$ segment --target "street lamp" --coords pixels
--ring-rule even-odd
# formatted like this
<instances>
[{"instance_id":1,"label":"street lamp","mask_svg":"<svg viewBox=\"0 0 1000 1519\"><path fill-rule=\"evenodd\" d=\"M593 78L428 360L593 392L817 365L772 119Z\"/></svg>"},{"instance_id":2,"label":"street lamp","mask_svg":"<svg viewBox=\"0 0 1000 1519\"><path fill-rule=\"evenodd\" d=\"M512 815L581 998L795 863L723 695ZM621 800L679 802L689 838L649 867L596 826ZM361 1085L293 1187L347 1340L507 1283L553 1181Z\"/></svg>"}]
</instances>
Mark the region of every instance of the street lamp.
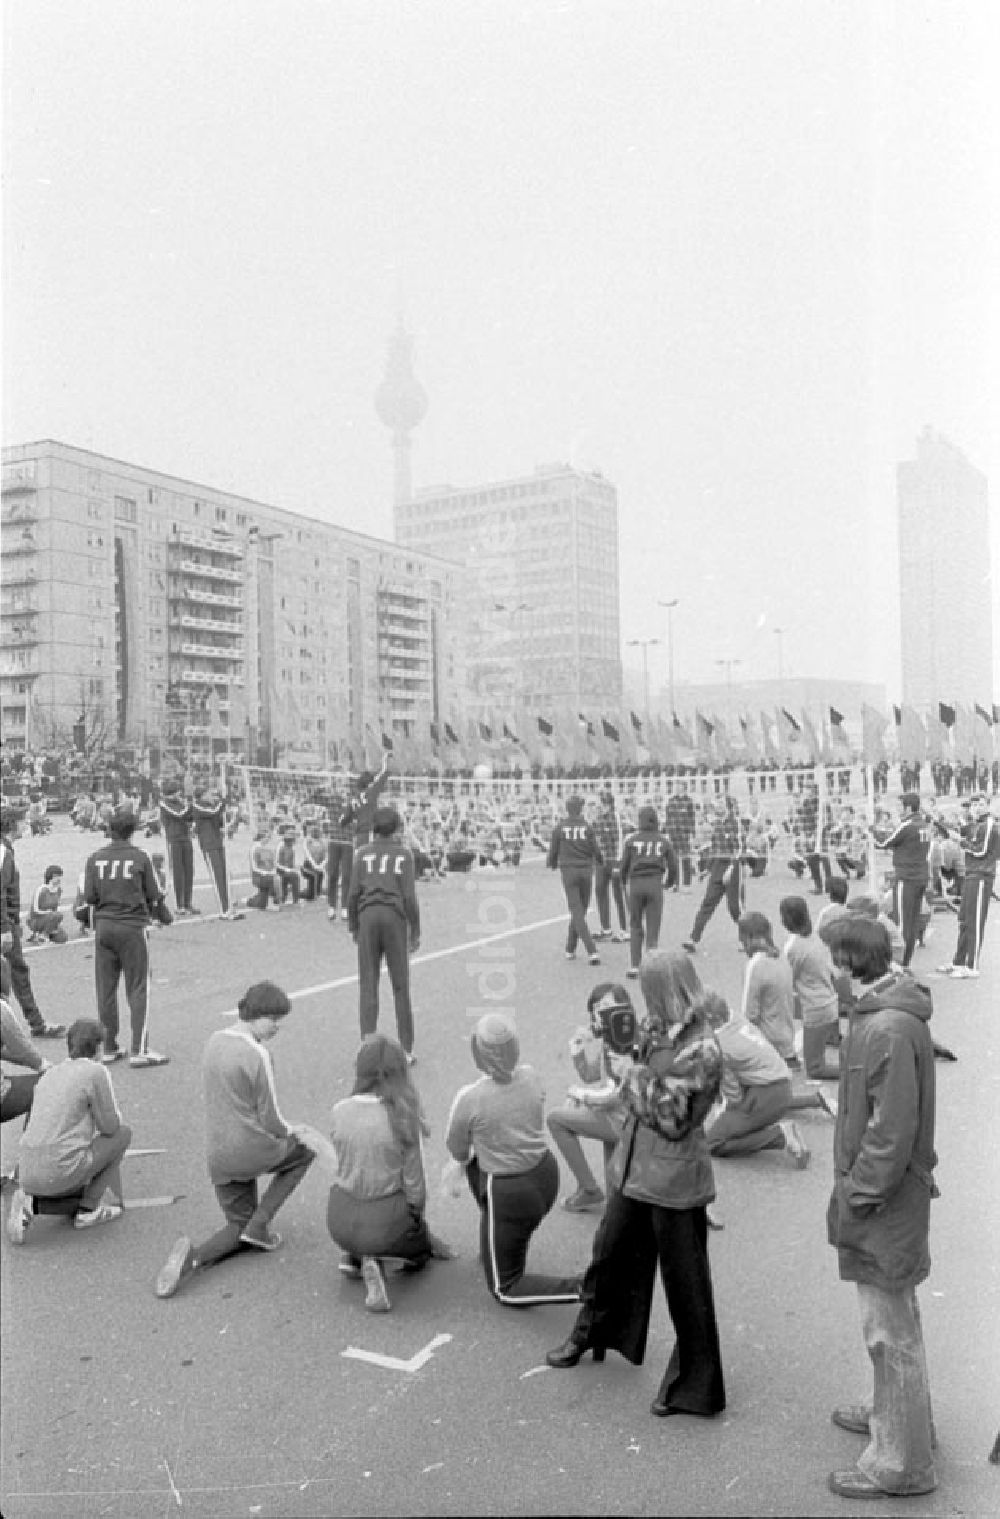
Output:
<instances>
[{"instance_id":1,"label":"street lamp","mask_svg":"<svg viewBox=\"0 0 1000 1519\"><path fill-rule=\"evenodd\" d=\"M660 639L654 638L628 640L628 647L637 646L642 648L643 679L644 689L644 710L648 719L650 712L650 694L648 664L648 646L653 645L659 645Z\"/></svg>"},{"instance_id":2,"label":"street lamp","mask_svg":"<svg viewBox=\"0 0 1000 1519\"><path fill-rule=\"evenodd\" d=\"M672 616L673 610L679 603L679 598L674 598L670 600L659 600L658 605L667 610L667 641L668 663L668 690L671 720L675 712L674 681L673 645L672 636Z\"/></svg>"}]
</instances>

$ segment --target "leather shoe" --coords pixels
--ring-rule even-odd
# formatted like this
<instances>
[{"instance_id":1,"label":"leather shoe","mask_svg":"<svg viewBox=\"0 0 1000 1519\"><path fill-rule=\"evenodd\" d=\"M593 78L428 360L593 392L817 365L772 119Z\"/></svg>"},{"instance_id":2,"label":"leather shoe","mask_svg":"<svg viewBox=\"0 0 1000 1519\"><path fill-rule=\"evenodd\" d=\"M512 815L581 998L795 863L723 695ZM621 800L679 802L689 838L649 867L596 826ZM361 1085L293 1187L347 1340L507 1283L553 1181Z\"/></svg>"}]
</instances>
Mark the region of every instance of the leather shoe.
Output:
<instances>
[{"instance_id":1,"label":"leather shoe","mask_svg":"<svg viewBox=\"0 0 1000 1519\"><path fill-rule=\"evenodd\" d=\"M880 1499L898 1496L881 1487L858 1468L831 1472L827 1481L831 1491L843 1497Z\"/></svg>"},{"instance_id":2,"label":"leather shoe","mask_svg":"<svg viewBox=\"0 0 1000 1519\"><path fill-rule=\"evenodd\" d=\"M604 1346L591 1345L589 1341L580 1341L571 1335L562 1345L547 1353L545 1358L548 1365L556 1369L569 1369L576 1366L588 1350L592 1351L594 1362L604 1362L606 1353Z\"/></svg>"}]
</instances>

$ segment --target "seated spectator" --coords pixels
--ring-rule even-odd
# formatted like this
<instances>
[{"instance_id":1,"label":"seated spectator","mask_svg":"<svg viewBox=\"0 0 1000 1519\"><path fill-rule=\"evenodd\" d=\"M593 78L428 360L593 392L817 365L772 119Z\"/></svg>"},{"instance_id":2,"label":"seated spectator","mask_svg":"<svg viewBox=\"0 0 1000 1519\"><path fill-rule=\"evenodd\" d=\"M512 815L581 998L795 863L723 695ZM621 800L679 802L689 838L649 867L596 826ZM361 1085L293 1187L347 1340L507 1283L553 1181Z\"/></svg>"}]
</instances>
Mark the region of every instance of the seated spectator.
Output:
<instances>
[{"instance_id":1,"label":"seated spectator","mask_svg":"<svg viewBox=\"0 0 1000 1519\"><path fill-rule=\"evenodd\" d=\"M59 907L62 891L63 872L61 866L53 864L46 867L43 883L35 891L26 921L29 932L28 943L52 942L60 945L66 942L68 935L62 927L63 914Z\"/></svg>"},{"instance_id":2,"label":"seated spectator","mask_svg":"<svg viewBox=\"0 0 1000 1519\"><path fill-rule=\"evenodd\" d=\"M800 1170L808 1165L811 1153L796 1125L784 1118L793 1102L792 1083L785 1063L760 1029L743 1018L732 1019L725 1001L717 993L705 993L700 1000L700 1009L715 1032L722 1055L722 1110L705 1126L705 1136L712 1155L733 1156L768 1149L786 1150Z\"/></svg>"},{"instance_id":3,"label":"seated spectator","mask_svg":"<svg viewBox=\"0 0 1000 1519\"><path fill-rule=\"evenodd\" d=\"M383 1272L386 1259L399 1260L408 1271L421 1271L430 1258L451 1259L453 1252L431 1234L426 1222L426 1184L421 1151L421 1136L429 1133L418 1094L410 1078L404 1050L396 1041L377 1033L364 1040L355 1059L355 1078L351 1096L334 1105L331 1117L334 1176L328 1199L327 1228L344 1253L339 1269L348 1276L364 1278L368 1311L387 1312L391 1306Z\"/></svg>"},{"instance_id":4,"label":"seated spectator","mask_svg":"<svg viewBox=\"0 0 1000 1519\"><path fill-rule=\"evenodd\" d=\"M30 1114L20 1145L18 1179L8 1220L8 1236L13 1244L21 1244L35 1214L54 1213L72 1217L75 1228L82 1229L111 1222L120 1216L123 1207L120 1162L131 1140L131 1129L121 1121L108 1068L99 1060L105 1032L97 1020L79 1019L67 1031L68 1059L45 1070L34 1089ZM111 1192L112 1201L104 1201L106 1190Z\"/></svg>"},{"instance_id":5,"label":"seated spectator","mask_svg":"<svg viewBox=\"0 0 1000 1519\"><path fill-rule=\"evenodd\" d=\"M276 854L268 823L264 822L258 826L255 839L250 851L250 861L251 881L255 891L247 899L247 907L265 910L271 900L278 906L278 894Z\"/></svg>"},{"instance_id":6,"label":"seated spectator","mask_svg":"<svg viewBox=\"0 0 1000 1519\"><path fill-rule=\"evenodd\" d=\"M604 1196L584 1155L581 1138L594 1138L603 1144L605 1170L624 1126L626 1111L621 1096L621 1082L630 1063L638 1026L631 998L624 985L601 983L594 987L587 1000L589 1028L577 1030L569 1041L570 1056L582 1084L569 1087L566 1103L550 1111L545 1121L554 1142L577 1182L577 1190L564 1200L564 1208L574 1213L603 1208Z\"/></svg>"}]
</instances>

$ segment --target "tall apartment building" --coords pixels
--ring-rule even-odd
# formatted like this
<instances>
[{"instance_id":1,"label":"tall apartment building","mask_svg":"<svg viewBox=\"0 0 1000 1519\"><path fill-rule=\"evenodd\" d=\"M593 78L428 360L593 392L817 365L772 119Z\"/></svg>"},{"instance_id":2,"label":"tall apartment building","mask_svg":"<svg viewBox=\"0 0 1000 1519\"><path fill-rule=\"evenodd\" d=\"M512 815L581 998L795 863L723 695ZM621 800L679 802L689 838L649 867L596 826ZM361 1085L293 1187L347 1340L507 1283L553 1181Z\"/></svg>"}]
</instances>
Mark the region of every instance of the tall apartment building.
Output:
<instances>
[{"instance_id":1,"label":"tall apartment building","mask_svg":"<svg viewBox=\"0 0 1000 1519\"><path fill-rule=\"evenodd\" d=\"M617 492L603 476L557 464L538 467L530 476L478 487L425 489L395 503L396 541L415 551L447 555L463 564L462 592L467 643L467 675L473 706L523 707L541 712L596 703L619 704L621 689Z\"/></svg>"},{"instance_id":2,"label":"tall apartment building","mask_svg":"<svg viewBox=\"0 0 1000 1519\"><path fill-rule=\"evenodd\" d=\"M950 441L926 428L918 439L915 459L900 463L897 472L903 702L936 713L938 702L991 703L993 696L992 622L995 596L990 573L990 530L987 480Z\"/></svg>"},{"instance_id":3,"label":"tall apartment building","mask_svg":"<svg viewBox=\"0 0 1000 1519\"><path fill-rule=\"evenodd\" d=\"M120 744L181 747L188 757L275 755L277 743L301 765L326 766L344 758L344 744L358 754L372 735L426 736L429 723L463 708L464 671L455 565L318 520L48 440L3 450L0 598L0 715L6 744L36 747L66 743L78 722Z\"/></svg>"}]
</instances>

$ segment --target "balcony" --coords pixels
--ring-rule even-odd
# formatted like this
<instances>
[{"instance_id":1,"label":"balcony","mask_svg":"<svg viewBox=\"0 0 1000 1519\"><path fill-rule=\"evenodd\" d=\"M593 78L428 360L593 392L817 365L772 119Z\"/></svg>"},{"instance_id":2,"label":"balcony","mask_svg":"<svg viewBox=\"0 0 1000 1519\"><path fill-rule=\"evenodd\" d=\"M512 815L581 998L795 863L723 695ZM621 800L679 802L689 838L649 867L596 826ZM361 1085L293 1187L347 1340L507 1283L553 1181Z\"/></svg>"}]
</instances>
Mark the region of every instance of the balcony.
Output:
<instances>
[{"instance_id":1,"label":"balcony","mask_svg":"<svg viewBox=\"0 0 1000 1519\"><path fill-rule=\"evenodd\" d=\"M229 596L219 593L197 590L190 586L186 585L179 586L175 584L169 587L168 595L171 599L191 602L197 605L205 605L220 606L237 609L242 609L243 603L241 596Z\"/></svg>"},{"instance_id":2,"label":"balcony","mask_svg":"<svg viewBox=\"0 0 1000 1519\"><path fill-rule=\"evenodd\" d=\"M222 556L242 560L244 556L243 547L233 539L210 533L202 533L189 529L180 529L170 538L168 546L172 548L183 546L204 550Z\"/></svg>"},{"instance_id":3,"label":"balcony","mask_svg":"<svg viewBox=\"0 0 1000 1519\"><path fill-rule=\"evenodd\" d=\"M219 632L242 638L242 622L238 620L230 621L225 621L194 617L189 615L172 615L170 619L171 626L179 626L201 632Z\"/></svg>"},{"instance_id":4,"label":"balcony","mask_svg":"<svg viewBox=\"0 0 1000 1519\"><path fill-rule=\"evenodd\" d=\"M242 584L244 578L242 571L227 569L223 567L191 560L181 559L179 566L171 566L168 573L173 577L179 572L192 576L224 581L235 584Z\"/></svg>"},{"instance_id":5,"label":"balcony","mask_svg":"<svg viewBox=\"0 0 1000 1519\"><path fill-rule=\"evenodd\" d=\"M8 533L7 538L3 546L4 558L37 553L38 544L30 528L25 528L12 534Z\"/></svg>"},{"instance_id":6,"label":"balcony","mask_svg":"<svg viewBox=\"0 0 1000 1519\"><path fill-rule=\"evenodd\" d=\"M225 660L231 662L242 662L244 655L242 647L227 648L223 646L207 644L183 643L179 651L187 657L199 657Z\"/></svg>"}]
</instances>

